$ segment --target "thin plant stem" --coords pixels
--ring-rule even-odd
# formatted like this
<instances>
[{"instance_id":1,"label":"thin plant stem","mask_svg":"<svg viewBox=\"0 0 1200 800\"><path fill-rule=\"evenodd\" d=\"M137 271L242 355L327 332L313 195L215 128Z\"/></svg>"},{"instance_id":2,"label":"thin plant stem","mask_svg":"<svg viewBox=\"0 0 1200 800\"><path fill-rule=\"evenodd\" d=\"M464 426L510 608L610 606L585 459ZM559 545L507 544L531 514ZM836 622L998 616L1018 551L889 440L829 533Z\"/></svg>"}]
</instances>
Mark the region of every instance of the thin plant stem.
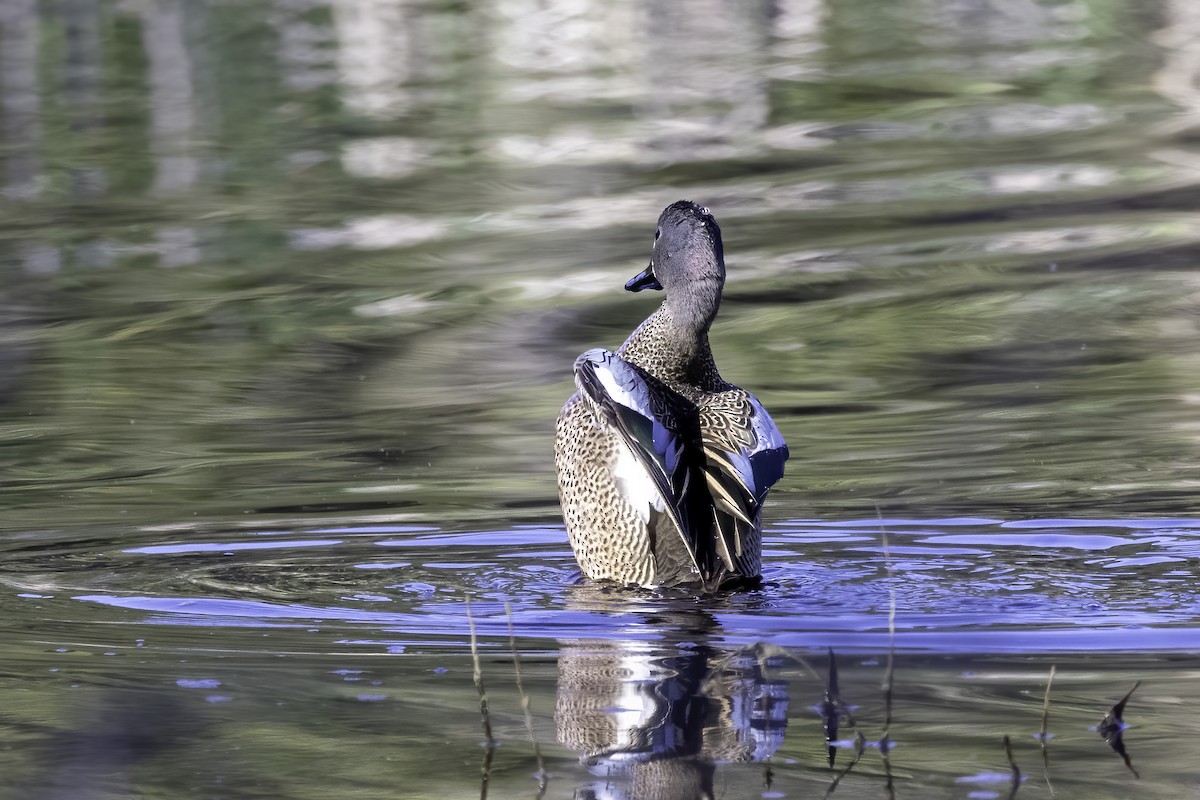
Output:
<instances>
[{"instance_id":1,"label":"thin plant stem","mask_svg":"<svg viewBox=\"0 0 1200 800\"><path fill-rule=\"evenodd\" d=\"M1050 779L1050 773L1048 747L1048 722L1049 716L1051 687L1056 674L1056 665L1051 665L1049 675L1045 689L1043 701L1043 707L1039 740L1043 760L1045 781L1051 796L1056 795Z\"/></svg>"},{"instance_id":2,"label":"thin plant stem","mask_svg":"<svg viewBox=\"0 0 1200 800\"><path fill-rule=\"evenodd\" d=\"M1006 735L1003 738L1003 743L1007 759L1010 766L1011 774L1010 784L1011 788L1008 796L1008 800L1014 800L1020 787L1022 778L1020 770L1014 759L1010 737Z\"/></svg>"},{"instance_id":3,"label":"thin plant stem","mask_svg":"<svg viewBox=\"0 0 1200 800\"><path fill-rule=\"evenodd\" d=\"M890 729L893 718L894 678L895 666L895 640L897 607L894 580L894 572L891 560L887 532L882 523L882 518L877 504L876 506L877 517L880 522L880 530L882 546L888 578L889 611L888 616L888 650L883 684L882 688L884 696L884 728L880 741L880 751L885 771L887 797L891 800L895 797L893 777L890 764Z\"/></svg>"},{"instance_id":4,"label":"thin plant stem","mask_svg":"<svg viewBox=\"0 0 1200 800\"><path fill-rule=\"evenodd\" d=\"M514 666L516 687L519 695L527 731L533 750L537 766L538 791L537 800L543 800L548 784L548 777L538 741L535 734L533 719L529 698L523 687L520 657L516 641L511 604L506 600L505 607Z\"/></svg>"},{"instance_id":5,"label":"thin plant stem","mask_svg":"<svg viewBox=\"0 0 1200 800\"><path fill-rule=\"evenodd\" d=\"M855 748L855 756L833 779L823 796L823 800L827 800L832 795L843 778L859 763L866 749L866 740L861 731L856 731Z\"/></svg>"},{"instance_id":6,"label":"thin plant stem","mask_svg":"<svg viewBox=\"0 0 1200 800\"><path fill-rule=\"evenodd\" d=\"M481 767L481 800L486 800L488 791L491 765L496 743L493 734L490 719L489 704L483 680L481 664L478 652L476 629L471 609L470 594L464 596L469 629L469 636L473 665L473 679L479 695L482 726L485 737L485 754L483 763Z\"/></svg>"}]
</instances>

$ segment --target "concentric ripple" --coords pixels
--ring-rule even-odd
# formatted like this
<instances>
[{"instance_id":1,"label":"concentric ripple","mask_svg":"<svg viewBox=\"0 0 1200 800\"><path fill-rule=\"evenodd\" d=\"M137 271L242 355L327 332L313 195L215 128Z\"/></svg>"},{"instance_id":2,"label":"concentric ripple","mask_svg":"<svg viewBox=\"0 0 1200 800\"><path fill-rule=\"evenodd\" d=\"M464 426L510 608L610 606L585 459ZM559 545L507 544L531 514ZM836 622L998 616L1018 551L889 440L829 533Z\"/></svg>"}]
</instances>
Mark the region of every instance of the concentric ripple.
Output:
<instances>
[{"instance_id":1,"label":"concentric ripple","mask_svg":"<svg viewBox=\"0 0 1200 800\"><path fill-rule=\"evenodd\" d=\"M560 526L523 526L491 531L455 531L409 526L329 527L264 531L189 532L167 540L150 531L119 552L91 552L78 540L26 549L14 541L5 555L9 570L4 580L21 600L39 605L39 614L68 623L297 630L322 633L324 646L396 650L460 647L467 636L467 599L484 644L507 638L509 619L521 636L552 648L556 639L654 638L654 617L683 604L705 608L730 644L765 643L804 650L884 650L892 641L898 651L953 653L1200 650L1200 600L1190 568L1200 550L1200 521L1185 519L1099 520L1063 519L1005 521L975 518L794 521L769 527L765 539L766 582L759 591L704 599L622 590L581 583ZM64 563L91 564L91 569L62 570Z\"/></svg>"}]
</instances>

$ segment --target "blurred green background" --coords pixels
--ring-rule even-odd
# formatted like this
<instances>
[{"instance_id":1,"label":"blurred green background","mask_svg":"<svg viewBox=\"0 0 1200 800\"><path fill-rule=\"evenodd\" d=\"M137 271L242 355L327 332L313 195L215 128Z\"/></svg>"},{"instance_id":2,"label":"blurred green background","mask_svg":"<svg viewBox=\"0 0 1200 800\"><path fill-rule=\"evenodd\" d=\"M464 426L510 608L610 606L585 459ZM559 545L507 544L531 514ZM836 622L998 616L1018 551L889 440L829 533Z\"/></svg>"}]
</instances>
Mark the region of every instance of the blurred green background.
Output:
<instances>
[{"instance_id":1,"label":"blurred green background","mask_svg":"<svg viewBox=\"0 0 1200 800\"><path fill-rule=\"evenodd\" d=\"M10 798L477 796L480 750L462 593L475 593L500 734L495 796L535 795L534 766L512 687L503 601L512 601L539 733L557 778L548 797L567 797L597 774L555 736L561 655L596 635L637 675L681 654L659 606L577 596L555 496L550 439L579 352L618 345L657 300L621 288L646 263L659 210L682 197L710 206L723 228L730 282L711 338L723 376L756 392L784 432L793 456L766 509L769 590L714 602L711 642L727 649L765 640L820 661L827 645L846 652L844 690L875 737L888 610L899 586L896 763L903 797L992 797L1008 790L1001 734L1013 735L1028 797L1051 795L1034 734L1050 664L1061 667L1052 726L1059 797L1194 797L1194 742L1195 494L1200 481L1200 4L1192 0L559 0L0 0L0 582L5 588L0 755ZM789 662L774 674L792 687L788 737L773 764L779 796L823 794L831 779L816 716L825 679ZM1138 784L1090 726L1139 678L1147 680L1129 707ZM722 796L764 797L764 766L736 764ZM885 797L877 750L839 792ZM880 552L879 527L898 531L891 556Z\"/></svg>"},{"instance_id":2,"label":"blurred green background","mask_svg":"<svg viewBox=\"0 0 1200 800\"><path fill-rule=\"evenodd\" d=\"M0 447L5 463L0 523L7 528L184 523L252 513L297 516L377 509L449 524L482 516L554 518L549 432L579 351L617 344L653 304L620 288L645 263L657 211L681 196L712 206L725 231L731 283L713 339L723 373L763 397L795 453L780 493L783 515L824 516L903 508L922 513L1177 512L1197 487L1197 158L1190 148L1197 97L1191 42L1197 15L1187 2L981 0L666 4L322 2L114 2L6 0L2 29L4 198L0 229Z\"/></svg>"}]
</instances>

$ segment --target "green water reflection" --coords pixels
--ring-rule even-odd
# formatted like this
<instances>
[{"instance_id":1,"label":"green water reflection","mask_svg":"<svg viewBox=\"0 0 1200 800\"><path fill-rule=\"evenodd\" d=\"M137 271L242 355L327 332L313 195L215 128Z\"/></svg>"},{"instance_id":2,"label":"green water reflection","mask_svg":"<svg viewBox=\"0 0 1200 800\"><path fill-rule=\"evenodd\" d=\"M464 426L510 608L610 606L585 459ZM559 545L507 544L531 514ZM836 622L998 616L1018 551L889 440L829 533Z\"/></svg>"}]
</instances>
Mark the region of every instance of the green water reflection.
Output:
<instances>
[{"instance_id":1,"label":"green water reflection","mask_svg":"<svg viewBox=\"0 0 1200 800\"><path fill-rule=\"evenodd\" d=\"M522 525L557 526L550 431L580 351L617 345L654 304L620 289L646 262L656 214L681 196L710 205L724 229L730 280L712 341L724 375L759 395L790 442L793 458L767 509L767 520L977 517L1000 519L1189 517L1199 482L1200 158L1195 151L1200 17L1189 0L812 0L576 3L313 0L5 1L0 9L0 579L5 588L4 773L17 776L9 796L474 796L480 738L457 606L440 653L387 651L396 638L355 617L361 635L226 624L218 612L182 622L161 610L102 607L70 599L76 594L276 602L291 610L393 601L393 611L422 615L430 598L470 591L515 599L539 634L527 643L537 725L563 797L592 777L555 738L556 622L570 570L564 547L503 539ZM1013 735L1026 780L1020 796L1050 796L1035 769L1040 690L1053 655L1033 644L1029 654L912 657L904 666L907 735L896 755L899 796L958 797L1008 788L955 780L1008 769L999 736ZM1191 797L1183 744L1195 734L1186 659L1137 652L1056 659L1066 677L1061 785L1086 797ZM1059 565L1049 578L1018 557L923 563L919 573L956 587L964 569L1007 570L970 610L981 631L995 624L1021 568L1068 595L1144 607L1150 625L1195 625L1188 575L1200 550L1165 520L1151 537L1120 545L1125 562L1091 562L1069 549L1033 556ZM397 578L364 578L373 554L321 546L230 568L130 555L132 548L250 540L360 525L408 525L478 535L468 556ZM822 794L830 779L811 695L795 695L768 789L761 764L735 764L725 796ZM521 716L503 672L495 796L537 792ZM1140 677L1139 796L1119 760L1088 727ZM777 573L783 587L742 637L770 638L775 619L819 617L819 607L787 604L821 588L820 575ZM861 568L860 556L776 534L777 560L815 557L837 577ZM848 609L860 588L879 611L882 568L872 560L834 598ZM837 794L884 797L877 751ZM1027 623L1030 632L1070 628L1074 613L1055 606ZM375 670L383 686L360 692L330 670ZM145 742L150 719L178 719ZM1168 557L1149 550L1176 535ZM176 684L213 678L214 690Z\"/></svg>"},{"instance_id":2,"label":"green water reflection","mask_svg":"<svg viewBox=\"0 0 1200 800\"><path fill-rule=\"evenodd\" d=\"M1120 3L915 5L837 4L788 3L766 18L721 6L653 33L659 9L579 10L576 34L555 30L555 13L425 7L150 2L144 9L73 3L30 19L13 11L9 35L31 24L41 35L14 50L7 156L10 200L1 235L9 257L4 317L8 506L30 527L105 522L165 523L305 506L402 508L442 522L499 502L553 513L545 437L574 353L616 341L648 308L618 292L620 280L646 256L646 228L665 199L695 195L716 208L728 234L732 285L714 340L725 371L768 398L798 452L784 514L907 505L931 511L1132 505L1142 512L1179 511L1194 485L1193 255L1196 235L1183 143L1171 131L1179 110L1150 89L1177 81L1171 55L1127 33L1170 22ZM726 23L738 32L714 60L702 44ZM602 57L574 47L570 36L629 48ZM676 65L679 75L639 60L644 50Z\"/></svg>"}]
</instances>

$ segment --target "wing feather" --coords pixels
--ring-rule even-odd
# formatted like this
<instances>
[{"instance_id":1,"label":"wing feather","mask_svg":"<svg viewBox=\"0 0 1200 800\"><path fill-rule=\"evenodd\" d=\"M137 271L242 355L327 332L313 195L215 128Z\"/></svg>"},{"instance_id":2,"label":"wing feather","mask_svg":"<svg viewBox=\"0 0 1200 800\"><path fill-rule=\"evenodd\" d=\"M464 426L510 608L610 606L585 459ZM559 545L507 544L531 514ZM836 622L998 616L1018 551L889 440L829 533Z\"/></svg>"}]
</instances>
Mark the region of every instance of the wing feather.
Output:
<instances>
[{"instance_id":1,"label":"wing feather","mask_svg":"<svg viewBox=\"0 0 1200 800\"><path fill-rule=\"evenodd\" d=\"M696 536L692 535L691 510L688 502L694 469L689 464L686 435L654 409L665 400L651 395L662 390L651 386L646 375L633 365L611 352L601 349L594 349L586 352L575 361L576 384L621 435L665 502L665 509L695 571L705 579L711 571L702 551L698 552Z\"/></svg>"},{"instance_id":2,"label":"wing feather","mask_svg":"<svg viewBox=\"0 0 1200 800\"><path fill-rule=\"evenodd\" d=\"M705 475L718 515L717 527L726 552L731 550L741 557L745 537L756 530L768 490L780 479L789 453L782 436L767 411L753 395L735 388L716 396L702 411L702 441L705 460ZM720 517L722 513L730 518L728 525Z\"/></svg>"}]
</instances>

